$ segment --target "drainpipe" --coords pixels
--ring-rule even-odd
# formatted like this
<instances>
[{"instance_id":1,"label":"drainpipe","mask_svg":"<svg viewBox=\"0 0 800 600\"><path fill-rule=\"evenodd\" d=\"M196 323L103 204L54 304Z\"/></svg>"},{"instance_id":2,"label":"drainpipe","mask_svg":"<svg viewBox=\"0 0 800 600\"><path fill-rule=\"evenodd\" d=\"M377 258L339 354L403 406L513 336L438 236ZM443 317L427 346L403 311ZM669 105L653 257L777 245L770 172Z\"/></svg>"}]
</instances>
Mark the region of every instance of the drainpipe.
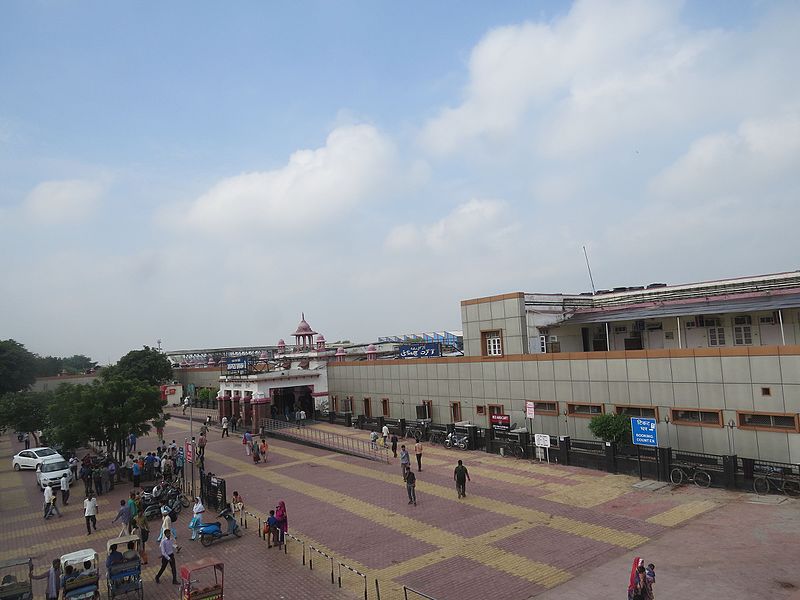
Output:
<instances>
[{"instance_id":1,"label":"drainpipe","mask_svg":"<svg viewBox=\"0 0 800 600\"><path fill-rule=\"evenodd\" d=\"M610 344L609 327L607 321L605 324L605 330L607 346L607 351L610 351Z\"/></svg>"},{"instance_id":2,"label":"drainpipe","mask_svg":"<svg viewBox=\"0 0 800 600\"><path fill-rule=\"evenodd\" d=\"M676 318L677 324L678 344L678 348L680 349L682 348L681 331L681 325L680 318L678 315Z\"/></svg>"},{"instance_id":3,"label":"drainpipe","mask_svg":"<svg viewBox=\"0 0 800 600\"><path fill-rule=\"evenodd\" d=\"M779 309L778 312L779 321L781 334L782 341L782 345L786 346L785 338L783 322L782 315L782 310Z\"/></svg>"}]
</instances>

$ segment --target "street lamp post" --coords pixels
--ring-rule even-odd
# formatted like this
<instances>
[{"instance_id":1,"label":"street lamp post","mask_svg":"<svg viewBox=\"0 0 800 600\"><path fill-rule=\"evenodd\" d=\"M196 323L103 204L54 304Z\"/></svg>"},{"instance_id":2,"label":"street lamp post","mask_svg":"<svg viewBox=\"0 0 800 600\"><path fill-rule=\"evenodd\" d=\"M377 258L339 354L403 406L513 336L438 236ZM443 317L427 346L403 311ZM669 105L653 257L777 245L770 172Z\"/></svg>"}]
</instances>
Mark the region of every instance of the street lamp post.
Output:
<instances>
[{"instance_id":1,"label":"street lamp post","mask_svg":"<svg viewBox=\"0 0 800 600\"><path fill-rule=\"evenodd\" d=\"M729 454L732 455L736 454L735 447L735 442L734 429L736 426L736 422L732 419L725 425L728 430Z\"/></svg>"}]
</instances>

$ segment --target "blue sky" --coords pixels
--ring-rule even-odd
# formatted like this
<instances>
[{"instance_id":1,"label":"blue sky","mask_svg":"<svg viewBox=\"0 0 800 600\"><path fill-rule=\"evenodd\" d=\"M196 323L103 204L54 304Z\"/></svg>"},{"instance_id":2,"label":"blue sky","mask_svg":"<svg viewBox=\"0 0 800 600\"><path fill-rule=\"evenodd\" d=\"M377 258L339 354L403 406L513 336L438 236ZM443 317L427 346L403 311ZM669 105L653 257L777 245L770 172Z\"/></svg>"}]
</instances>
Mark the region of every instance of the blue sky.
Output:
<instances>
[{"instance_id":1,"label":"blue sky","mask_svg":"<svg viewBox=\"0 0 800 600\"><path fill-rule=\"evenodd\" d=\"M0 247L5 258L0 287L0 338L13 337L40 354L86 353L103 362L160 338L167 349L273 343L292 332L301 312L329 339L372 340L382 334L460 327L459 299L509 291L580 291L589 288L581 248L587 245L599 286L672 283L797 269L796 228L800 182L800 83L795 75L800 11L796 2L651 2L598 0L585 2L508 2L366 3L362 2L212 3L5 2L0 5Z\"/></svg>"}]
</instances>

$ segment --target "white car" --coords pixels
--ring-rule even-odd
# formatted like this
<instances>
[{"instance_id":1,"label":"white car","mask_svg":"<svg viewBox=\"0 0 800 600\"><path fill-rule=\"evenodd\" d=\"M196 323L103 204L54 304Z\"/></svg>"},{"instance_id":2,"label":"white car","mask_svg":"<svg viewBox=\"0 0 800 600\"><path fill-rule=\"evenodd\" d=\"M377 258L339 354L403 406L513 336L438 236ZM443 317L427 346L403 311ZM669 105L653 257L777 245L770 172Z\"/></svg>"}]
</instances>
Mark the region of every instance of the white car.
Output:
<instances>
[{"instance_id":1,"label":"white car","mask_svg":"<svg viewBox=\"0 0 800 600\"><path fill-rule=\"evenodd\" d=\"M12 465L14 470L18 471L21 469L35 469L45 458L59 458L65 460L60 454L51 448L47 447L38 447L21 451L12 458Z\"/></svg>"},{"instance_id":2,"label":"white car","mask_svg":"<svg viewBox=\"0 0 800 600\"><path fill-rule=\"evenodd\" d=\"M74 477L67 461L62 458L59 454L55 458L49 457L42 461L36 471L36 476L37 484L42 490L48 485L52 487L56 487L60 485L60 480L63 474L67 473L68 482L70 486L73 482Z\"/></svg>"}]
</instances>

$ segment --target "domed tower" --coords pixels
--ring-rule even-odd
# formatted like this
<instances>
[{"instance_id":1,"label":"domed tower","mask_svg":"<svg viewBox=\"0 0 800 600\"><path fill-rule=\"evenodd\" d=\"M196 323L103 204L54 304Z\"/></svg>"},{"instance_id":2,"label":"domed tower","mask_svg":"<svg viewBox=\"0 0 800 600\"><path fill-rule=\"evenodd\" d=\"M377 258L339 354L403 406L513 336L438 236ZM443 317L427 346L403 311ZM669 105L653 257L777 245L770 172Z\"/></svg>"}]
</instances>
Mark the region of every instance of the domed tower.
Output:
<instances>
[{"instance_id":1,"label":"domed tower","mask_svg":"<svg viewBox=\"0 0 800 600\"><path fill-rule=\"evenodd\" d=\"M306 321L304 317L304 313L301 313L301 321L293 335L295 338L295 346L297 350L313 348L313 337L318 334L314 331Z\"/></svg>"},{"instance_id":2,"label":"domed tower","mask_svg":"<svg viewBox=\"0 0 800 600\"><path fill-rule=\"evenodd\" d=\"M316 348L319 352L326 349L326 341L324 335L320 334L319 334L316 339Z\"/></svg>"}]
</instances>

